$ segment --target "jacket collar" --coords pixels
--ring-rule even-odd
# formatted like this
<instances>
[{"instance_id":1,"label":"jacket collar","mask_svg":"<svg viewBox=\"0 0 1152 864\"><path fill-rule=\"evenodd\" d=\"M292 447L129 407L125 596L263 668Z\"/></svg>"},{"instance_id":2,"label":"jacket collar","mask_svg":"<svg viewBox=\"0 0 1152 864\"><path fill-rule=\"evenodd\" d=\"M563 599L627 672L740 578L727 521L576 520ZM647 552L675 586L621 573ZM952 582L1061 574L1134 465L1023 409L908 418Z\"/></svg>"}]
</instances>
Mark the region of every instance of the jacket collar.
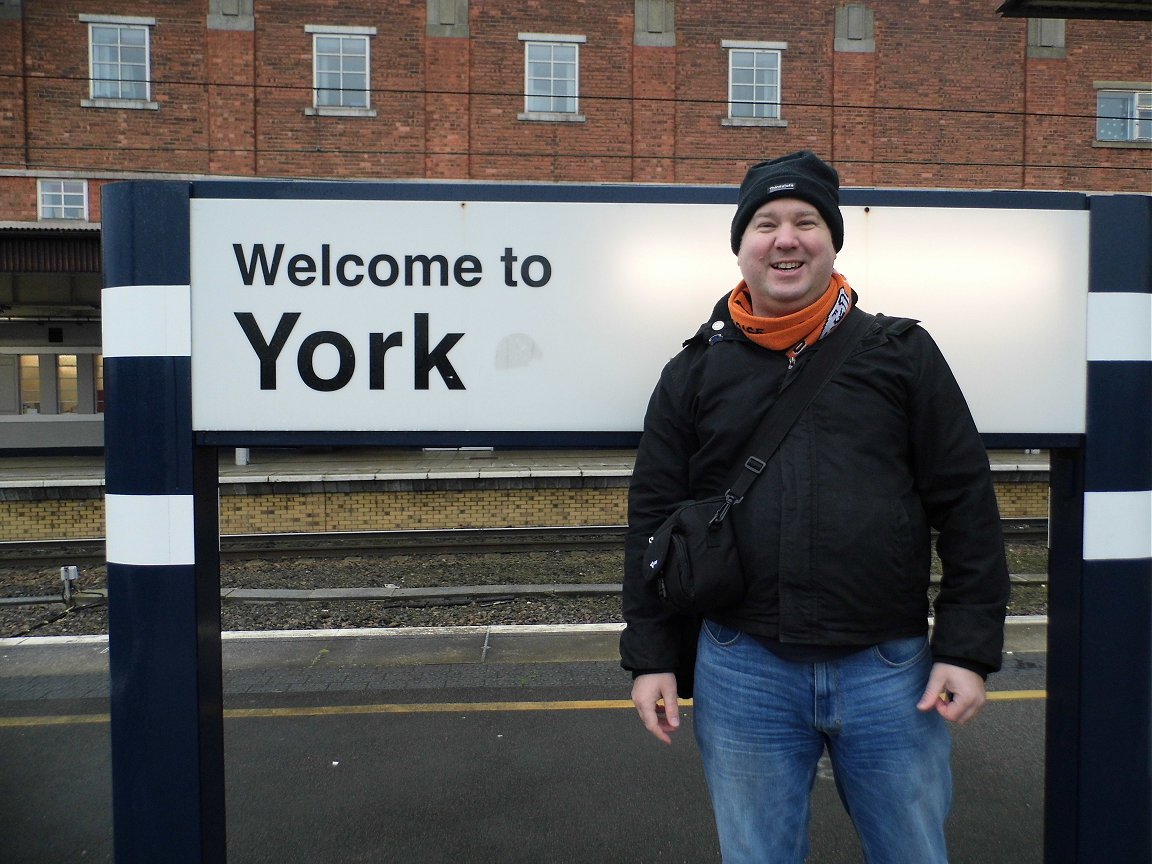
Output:
<instances>
[{"instance_id":1,"label":"jacket collar","mask_svg":"<svg viewBox=\"0 0 1152 864\"><path fill-rule=\"evenodd\" d=\"M746 336L733 322L728 307L729 293L725 293L716 303L708 320L701 324L693 336L683 342L684 346L694 343L710 344L720 341L748 341Z\"/></svg>"}]
</instances>

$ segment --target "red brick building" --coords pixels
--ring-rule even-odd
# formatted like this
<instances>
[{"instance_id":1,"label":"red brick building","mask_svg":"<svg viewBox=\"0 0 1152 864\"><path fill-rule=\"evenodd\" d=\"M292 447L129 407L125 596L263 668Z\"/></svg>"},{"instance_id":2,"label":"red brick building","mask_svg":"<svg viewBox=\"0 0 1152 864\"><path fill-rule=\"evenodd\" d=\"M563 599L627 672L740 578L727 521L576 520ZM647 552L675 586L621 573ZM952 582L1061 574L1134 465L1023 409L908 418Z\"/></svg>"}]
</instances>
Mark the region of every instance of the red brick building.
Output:
<instances>
[{"instance_id":1,"label":"red brick building","mask_svg":"<svg viewBox=\"0 0 1152 864\"><path fill-rule=\"evenodd\" d=\"M1152 26L1148 22L1004 18L997 0L828 2L739 4L710 0L589 0L566 3L441 0L0 0L0 344L0 447L99 445L99 422L82 435L84 414L97 419L100 407L98 230L102 184L126 178L267 177L736 184L749 162L805 147L832 160L849 186L1152 192ZM26 420L72 414L66 436L44 421L30 437Z\"/></svg>"}]
</instances>

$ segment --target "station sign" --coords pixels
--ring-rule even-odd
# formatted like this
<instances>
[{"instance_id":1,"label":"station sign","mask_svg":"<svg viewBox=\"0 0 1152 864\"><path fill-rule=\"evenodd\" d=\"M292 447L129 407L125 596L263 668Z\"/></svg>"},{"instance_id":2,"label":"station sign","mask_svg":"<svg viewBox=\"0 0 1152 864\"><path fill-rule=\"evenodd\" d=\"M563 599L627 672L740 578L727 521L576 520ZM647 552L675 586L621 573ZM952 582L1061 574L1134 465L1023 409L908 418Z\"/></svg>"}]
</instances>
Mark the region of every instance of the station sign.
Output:
<instances>
[{"instance_id":1,"label":"station sign","mask_svg":"<svg viewBox=\"0 0 1152 864\"><path fill-rule=\"evenodd\" d=\"M339 199L198 197L190 201L190 248L193 427L202 431L639 432L647 401L661 369L741 278L727 240L733 205L694 202ZM836 262L868 311L920 319L945 351L984 433L1083 433L1086 358L1084 343L1088 274L1088 216L1085 210L986 207L844 206L846 243Z\"/></svg>"}]
</instances>

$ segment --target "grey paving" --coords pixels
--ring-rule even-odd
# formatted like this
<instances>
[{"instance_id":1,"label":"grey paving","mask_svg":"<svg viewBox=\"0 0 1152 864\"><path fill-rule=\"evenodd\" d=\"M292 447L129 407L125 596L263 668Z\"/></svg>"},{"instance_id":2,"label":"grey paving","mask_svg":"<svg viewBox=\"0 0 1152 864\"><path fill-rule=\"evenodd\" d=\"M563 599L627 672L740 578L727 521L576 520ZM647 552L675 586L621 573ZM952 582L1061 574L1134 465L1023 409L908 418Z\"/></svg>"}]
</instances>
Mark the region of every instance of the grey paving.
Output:
<instances>
[{"instance_id":1,"label":"grey paving","mask_svg":"<svg viewBox=\"0 0 1152 864\"><path fill-rule=\"evenodd\" d=\"M717 862L718 854L688 708L685 727L670 749L647 737L627 703L628 677L616 664L616 627L552 629L507 627L293 634L231 634L224 640L227 834L231 864L303 862L399 862L468 864ZM112 860L106 646L98 638L73 642L27 639L0 641L0 861L43 864ZM1041 620L1013 622L1003 672L992 679L1000 695L974 724L955 731L956 804L949 829L954 861L966 864L1040 864L1042 851L1044 721L1045 629ZM838 802L829 770L822 770L813 793L812 864L858 864L862 859L850 823Z\"/></svg>"},{"instance_id":2,"label":"grey paving","mask_svg":"<svg viewBox=\"0 0 1152 864\"><path fill-rule=\"evenodd\" d=\"M370 690L514 687L541 680L589 679L595 686L627 687L628 678L618 666L618 625L574 625L570 627L501 626L466 628L336 631L298 631L290 634L230 633L223 637L224 695L289 692L366 691ZM106 699L109 691L107 643L105 637L27 637L19 639L0 639L0 702L26 702L61 698ZM1008 628L1006 651L1012 654L1043 652L1047 644L1044 618L1013 618Z\"/></svg>"}]
</instances>

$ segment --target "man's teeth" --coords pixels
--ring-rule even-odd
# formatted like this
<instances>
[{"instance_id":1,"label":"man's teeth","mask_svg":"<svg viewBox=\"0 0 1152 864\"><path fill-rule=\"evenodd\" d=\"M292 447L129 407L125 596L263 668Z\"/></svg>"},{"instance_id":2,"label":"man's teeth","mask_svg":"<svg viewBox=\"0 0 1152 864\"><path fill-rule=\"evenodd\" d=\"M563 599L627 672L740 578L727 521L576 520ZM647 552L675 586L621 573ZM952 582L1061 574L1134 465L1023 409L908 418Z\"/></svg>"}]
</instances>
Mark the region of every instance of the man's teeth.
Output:
<instances>
[{"instance_id":1,"label":"man's teeth","mask_svg":"<svg viewBox=\"0 0 1152 864\"><path fill-rule=\"evenodd\" d=\"M784 262L782 263L772 265L774 269L781 270L793 270L802 266L800 262Z\"/></svg>"}]
</instances>

